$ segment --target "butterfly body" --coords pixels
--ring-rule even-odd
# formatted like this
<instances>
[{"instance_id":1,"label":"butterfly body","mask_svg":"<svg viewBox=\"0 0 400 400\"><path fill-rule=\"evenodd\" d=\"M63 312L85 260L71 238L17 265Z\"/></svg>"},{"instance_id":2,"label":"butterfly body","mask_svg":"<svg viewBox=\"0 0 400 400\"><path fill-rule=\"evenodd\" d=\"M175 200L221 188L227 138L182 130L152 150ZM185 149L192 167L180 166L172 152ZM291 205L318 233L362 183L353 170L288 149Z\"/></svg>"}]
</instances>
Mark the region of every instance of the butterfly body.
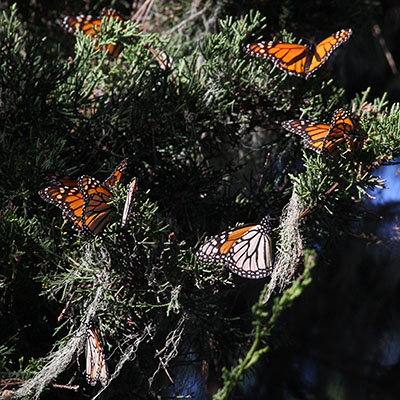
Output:
<instances>
[{"instance_id":1,"label":"butterfly body","mask_svg":"<svg viewBox=\"0 0 400 400\"><path fill-rule=\"evenodd\" d=\"M99 381L103 387L107 385L109 380L109 374L105 356L104 348L102 342L99 332L99 322L97 316L92 316L86 331L86 346L85 350L86 356L86 378L89 385L95 386Z\"/></svg>"},{"instance_id":2,"label":"butterfly body","mask_svg":"<svg viewBox=\"0 0 400 400\"><path fill-rule=\"evenodd\" d=\"M112 197L111 193L108 188L108 186L114 186L112 185L107 185L102 183L95 178L85 175L78 178L78 186L86 200L92 195L97 193L98 194L100 193L109 196L110 198Z\"/></svg>"},{"instance_id":3,"label":"butterfly body","mask_svg":"<svg viewBox=\"0 0 400 400\"><path fill-rule=\"evenodd\" d=\"M201 246L196 254L198 261L207 262L221 263L225 265L233 272L243 277L254 279L264 278L270 274L272 267L272 243L269 235L271 231L269 222L270 218L265 216L259 224L250 224L238 227L221 233L208 241Z\"/></svg>"},{"instance_id":4,"label":"butterfly body","mask_svg":"<svg viewBox=\"0 0 400 400\"><path fill-rule=\"evenodd\" d=\"M310 149L321 154L334 158L340 153L338 146L341 143L348 140L352 135L355 129L355 123L350 113L341 108L335 111L332 117L331 124L327 124L305 120L290 120L282 122L282 125L285 129L302 137L305 146Z\"/></svg>"},{"instance_id":5,"label":"butterfly body","mask_svg":"<svg viewBox=\"0 0 400 400\"><path fill-rule=\"evenodd\" d=\"M83 228L88 234L96 235L100 233L107 224L111 221L113 208L109 203L112 197L113 196L103 193L95 193L90 195L85 202L82 212L82 217L81 217Z\"/></svg>"},{"instance_id":6,"label":"butterfly body","mask_svg":"<svg viewBox=\"0 0 400 400\"><path fill-rule=\"evenodd\" d=\"M259 57L271 60L279 69L302 78L309 79L312 73L321 67L327 60L334 50L349 39L352 33L351 29L343 29L328 37L316 45L310 44L303 45L280 42L266 42L264 41L246 45L243 50L252 56Z\"/></svg>"}]
</instances>

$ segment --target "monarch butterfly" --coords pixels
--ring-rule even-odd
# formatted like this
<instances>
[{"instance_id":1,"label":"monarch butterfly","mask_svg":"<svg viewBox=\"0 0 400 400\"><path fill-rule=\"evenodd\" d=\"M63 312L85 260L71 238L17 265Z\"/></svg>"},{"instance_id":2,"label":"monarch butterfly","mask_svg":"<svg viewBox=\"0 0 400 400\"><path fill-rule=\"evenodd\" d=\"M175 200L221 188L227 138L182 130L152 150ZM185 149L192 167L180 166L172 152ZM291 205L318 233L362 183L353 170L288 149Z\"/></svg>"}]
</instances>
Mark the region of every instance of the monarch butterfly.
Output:
<instances>
[{"instance_id":1,"label":"monarch butterfly","mask_svg":"<svg viewBox=\"0 0 400 400\"><path fill-rule=\"evenodd\" d=\"M312 44L303 45L278 42L260 42L246 45L243 50L252 56L270 59L278 68L291 74L308 79L310 75L324 64L334 50L349 39L352 33L352 29L342 29L328 37L316 45Z\"/></svg>"},{"instance_id":2,"label":"monarch butterfly","mask_svg":"<svg viewBox=\"0 0 400 400\"><path fill-rule=\"evenodd\" d=\"M270 274L272 269L272 243L269 235L271 232L270 221L270 217L266 215L259 224L250 224L238 227L232 229L221 233L200 246L196 254L196 258L202 262L208 262L221 263L228 267L231 271L242 277L254 279L264 278Z\"/></svg>"},{"instance_id":3,"label":"monarch butterfly","mask_svg":"<svg viewBox=\"0 0 400 400\"><path fill-rule=\"evenodd\" d=\"M106 362L104 349L99 332L99 321L96 315L90 318L86 333L86 346L85 350L86 356L86 378L89 385L95 386L99 380L103 387L107 385L109 380L109 374L107 364Z\"/></svg>"},{"instance_id":4,"label":"monarch butterfly","mask_svg":"<svg viewBox=\"0 0 400 400\"><path fill-rule=\"evenodd\" d=\"M121 225L121 228L124 228L127 224L129 220L132 211L133 203L133 198L137 188L137 178L133 178L129 184L125 203L124 208Z\"/></svg>"},{"instance_id":5,"label":"monarch butterfly","mask_svg":"<svg viewBox=\"0 0 400 400\"><path fill-rule=\"evenodd\" d=\"M96 179L89 176L81 176L78 180L78 185L84 199L84 204L81 217L82 223L82 230L90 235L96 235L100 233L106 224L110 221L113 208L112 206L108 204L113 197L109 189L112 186L121 179L122 173L127 168L127 159L125 159L106 180L103 184Z\"/></svg>"},{"instance_id":6,"label":"monarch butterfly","mask_svg":"<svg viewBox=\"0 0 400 400\"><path fill-rule=\"evenodd\" d=\"M90 36L92 40L97 41L98 35L100 35L101 25L104 20L109 21L111 18L118 21L125 22L126 20L117 14L116 10L110 9L103 9L102 15L98 17L94 17L90 15L68 16L65 17L61 25L69 32L75 34L79 31L82 31L84 34ZM116 58L119 55L123 48L122 44L114 44L116 45L110 43L105 46L102 46L102 49L108 51L108 53ZM100 47L96 45L94 50L96 50Z\"/></svg>"},{"instance_id":7,"label":"monarch butterfly","mask_svg":"<svg viewBox=\"0 0 400 400\"><path fill-rule=\"evenodd\" d=\"M299 135L303 138L305 146L319 153L335 158L340 152L340 151L337 145L350 138L355 128L354 122L350 113L341 108L335 111L330 125L317 122L312 122L305 120L290 120L282 122L282 127L291 132Z\"/></svg>"},{"instance_id":8,"label":"monarch butterfly","mask_svg":"<svg viewBox=\"0 0 400 400\"><path fill-rule=\"evenodd\" d=\"M97 235L109 221L111 216L112 206L107 204L113 198L109 188L121 179L123 171L127 168L127 159L124 159L104 182L100 183L97 179L84 175L75 180L69 177L60 177L54 174L50 174L49 178L54 184L59 183L59 185L45 188L39 191L39 194L43 200L55 205L62 210L64 219L72 222L74 229L78 230L90 235Z\"/></svg>"}]
</instances>

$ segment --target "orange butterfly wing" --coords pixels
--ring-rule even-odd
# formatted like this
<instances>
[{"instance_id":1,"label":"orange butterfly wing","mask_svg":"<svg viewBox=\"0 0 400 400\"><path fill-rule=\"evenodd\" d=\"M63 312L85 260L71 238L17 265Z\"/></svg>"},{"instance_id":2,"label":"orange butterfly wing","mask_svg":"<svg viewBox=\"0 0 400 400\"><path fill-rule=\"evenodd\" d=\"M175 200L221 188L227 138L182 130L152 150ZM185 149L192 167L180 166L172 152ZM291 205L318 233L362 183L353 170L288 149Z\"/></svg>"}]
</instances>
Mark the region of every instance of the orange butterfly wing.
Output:
<instances>
[{"instance_id":1,"label":"orange butterfly wing","mask_svg":"<svg viewBox=\"0 0 400 400\"><path fill-rule=\"evenodd\" d=\"M346 140L350 139L355 129L355 124L350 113L344 109L340 108L334 112L332 119L331 126L328 134L325 138L323 144L324 151L331 157L335 158L340 152L337 146L340 142L341 143Z\"/></svg>"},{"instance_id":2,"label":"orange butterfly wing","mask_svg":"<svg viewBox=\"0 0 400 400\"><path fill-rule=\"evenodd\" d=\"M291 74L308 79L312 73L323 65L327 60L332 52L339 46L349 39L352 33L351 29L344 29L331 35L316 45L302 45L279 42L262 42L250 44L244 47L244 51L252 56L270 59L278 68Z\"/></svg>"},{"instance_id":3,"label":"orange butterfly wing","mask_svg":"<svg viewBox=\"0 0 400 400\"><path fill-rule=\"evenodd\" d=\"M348 40L352 34L352 29L343 29L333 34L316 45L313 50L313 56L309 65L307 69L305 78L308 79L309 75L324 64L335 49Z\"/></svg>"},{"instance_id":4,"label":"orange butterfly wing","mask_svg":"<svg viewBox=\"0 0 400 400\"><path fill-rule=\"evenodd\" d=\"M324 153L324 141L330 130L330 125L324 124L317 122L312 122L305 120L289 120L282 122L282 125L285 129L302 137L304 145L309 148L319 153Z\"/></svg>"},{"instance_id":5,"label":"orange butterfly wing","mask_svg":"<svg viewBox=\"0 0 400 400\"><path fill-rule=\"evenodd\" d=\"M94 40L96 34L100 33L101 18L96 18L90 15L84 16L86 15L80 15L78 16L69 16L65 17L62 24L65 29L69 32L75 34L80 31L89 36Z\"/></svg>"},{"instance_id":6,"label":"orange butterfly wing","mask_svg":"<svg viewBox=\"0 0 400 400\"><path fill-rule=\"evenodd\" d=\"M110 198L113 196L106 186L96 179L92 177L85 175L84 175L78 178L78 185L79 189L83 196L85 200L89 198L92 195L96 193L100 193L104 194Z\"/></svg>"},{"instance_id":7,"label":"orange butterfly wing","mask_svg":"<svg viewBox=\"0 0 400 400\"><path fill-rule=\"evenodd\" d=\"M269 217L265 217L258 225L251 224L239 227L222 233L214 237L199 247L195 257L202 262L208 262L221 263L225 265L233 272L243 277L254 279L264 278L270 274L272 265L272 245L270 235Z\"/></svg>"},{"instance_id":8,"label":"orange butterfly wing","mask_svg":"<svg viewBox=\"0 0 400 400\"><path fill-rule=\"evenodd\" d=\"M113 207L108 204L112 198L112 195L108 187L114 186L116 182L120 180L124 171L127 167L128 160L124 159L116 168L110 176L102 184L96 179L89 176L81 176L78 180L79 189L83 196L85 204L82 213L82 227L85 232L89 234L96 235L100 233L106 224L110 222L112 215Z\"/></svg>"},{"instance_id":9,"label":"orange butterfly wing","mask_svg":"<svg viewBox=\"0 0 400 400\"><path fill-rule=\"evenodd\" d=\"M107 385L109 380L109 374L105 356L105 354L98 328L99 323L97 317L95 316L90 319L86 334L86 378L89 385L95 386L99 380L103 387Z\"/></svg>"},{"instance_id":10,"label":"orange butterfly wing","mask_svg":"<svg viewBox=\"0 0 400 400\"><path fill-rule=\"evenodd\" d=\"M102 21L104 19L108 21L111 18L118 21L125 22L126 20L117 14L115 10L109 9L104 9L101 17L94 17L90 15L68 16L64 18L62 25L68 32L76 34L78 31L82 31L86 35L90 36L92 40L97 41L97 38L100 33ZM124 47L120 44L114 44L116 45L110 43L104 46L101 46L104 51L107 50L109 54L117 58ZM95 50L99 50L99 46L95 45Z\"/></svg>"},{"instance_id":11,"label":"orange butterfly wing","mask_svg":"<svg viewBox=\"0 0 400 400\"><path fill-rule=\"evenodd\" d=\"M78 178L77 182L79 189L82 193L85 199L92 195L96 193L105 195L111 198L112 197L111 193L108 188L115 185L115 183L121 179L123 173L127 167L128 161L126 157L115 169L107 179L102 183L95 178L85 175Z\"/></svg>"},{"instance_id":12,"label":"orange butterfly wing","mask_svg":"<svg viewBox=\"0 0 400 400\"><path fill-rule=\"evenodd\" d=\"M121 178L123 173L126 169L128 164L128 158L125 158L115 169L107 179L105 180L103 184L107 187L114 186L117 181L120 181Z\"/></svg>"},{"instance_id":13,"label":"orange butterfly wing","mask_svg":"<svg viewBox=\"0 0 400 400\"><path fill-rule=\"evenodd\" d=\"M81 217L82 215L84 204L84 200L82 195L78 188L74 187L62 186L46 187L38 192L43 200L57 206L62 210L64 219L73 223L73 228L80 230L82 227Z\"/></svg>"},{"instance_id":14,"label":"orange butterfly wing","mask_svg":"<svg viewBox=\"0 0 400 400\"><path fill-rule=\"evenodd\" d=\"M274 44L271 42L267 44L268 54L269 57L278 68L287 72L301 77L305 77L312 55L312 50L308 46L296 45L298 44L280 43Z\"/></svg>"},{"instance_id":15,"label":"orange butterfly wing","mask_svg":"<svg viewBox=\"0 0 400 400\"><path fill-rule=\"evenodd\" d=\"M84 205L81 218L82 224L82 230L89 235L95 235L99 234L106 224L110 221L112 206L108 204L112 198L111 192L95 178L88 176L81 176L78 180L79 189L84 199Z\"/></svg>"},{"instance_id":16,"label":"orange butterfly wing","mask_svg":"<svg viewBox=\"0 0 400 400\"><path fill-rule=\"evenodd\" d=\"M82 213L82 222L83 230L87 233L92 235L96 235L100 233L106 225L111 221L113 208L112 206L108 204L111 200L112 196L101 192L93 194L86 199L85 202Z\"/></svg>"},{"instance_id":17,"label":"orange butterfly wing","mask_svg":"<svg viewBox=\"0 0 400 400\"><path fill-rule=\"evenodd\" d=\"M46 176L47 180L52 184L58 186L78 187L78 183L76 179L69 176L65 176L54 173L47 173Z\"/></svg>"},{"instance_id":18,"label":"orange butterfly wing","mask_svg":"<svg viewBox=\"0 0 400 400\"><path fill-rule=\"evenodd\" d=\"M350 113L341 108L335 111L330 125L317 122L312 122L305 120L291 120L282 122L282 125L285 129L302 137L304 141L305 146L319 153L327 155L334 158L340 153L340 149L336 146L346 140L346 138L351 136L355 128L355 125Z\"/></svg>"}]
</instances>

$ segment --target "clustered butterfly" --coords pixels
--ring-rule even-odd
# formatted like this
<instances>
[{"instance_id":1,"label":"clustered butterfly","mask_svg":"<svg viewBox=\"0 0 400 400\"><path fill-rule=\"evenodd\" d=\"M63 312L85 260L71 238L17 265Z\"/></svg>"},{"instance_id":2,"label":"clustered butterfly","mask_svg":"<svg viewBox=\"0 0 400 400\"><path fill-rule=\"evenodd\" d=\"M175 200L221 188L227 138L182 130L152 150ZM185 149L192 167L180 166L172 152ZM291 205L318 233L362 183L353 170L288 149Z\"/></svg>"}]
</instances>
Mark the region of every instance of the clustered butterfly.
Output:
<instances>
[{"instance_id":1,"label":"clustered butterfly","mask_svg":"<svg viewBox=\"0 0 400 400\"><path fill-rule=\"evenodd\" d=\"M256 279L268 276L271 272L273 267L272 246L270 235L270 218L265 216L260 223L241 226L221 233L200 246L195 257L202 262L211 262L223 264L233 272L243 277ZM261 42L250 44L244 47L244 51L252 56L270 59L282 70L291 74L308 79L312 73L322 66L335 49L349 39L352 33L351 29L344 29L333 34L316 45L299 45L287 43ZM290 120L282 123L284 128L302 136L306 146L318 152L333 158L339 154L338 144L351 139L355 126L352 115L342 108L335 111L330 125L302 120Z\"/></svg>"},{"instance_id":2,"label":"clustered butterfly","mask_svg":"<svg viewBox=\"0 0 400 400\"><path fill-rule=\"evenodd\" d=\"M134 177L129 184L125 203L124 208L121 225L121 228L125 228L130 218L133 206L133 198L137 189L137 179L138 178Z\"/></svg>"},{"instance_id":3,"label":"clustered butterfly","mask_svg":"<svg viewBox=\"0 0 400 400\"><path fill-rule=\"evenodd\" d=\"M267 42L263 41L246 45L243 50L252 56L265 58L270 60L280 69L291 74L308 79L310 75L323 65L327 60L334 50L349 39L352 33L352 29L343 29L328 37L316 45L312 44L302 45L289 43L275 42Z\"/></svg>"},{"instance_id":4,"label":"clustered butterfly","mask_svg":"<svg viewBox=\"0 0 400 400\"><path fill-rule=\"evenodd\" d=\"M337 145L345 141L349 141L353 134L354 133L355 125L353 118L350 113L342 108L340 108L333 113L331 124L325 124L318 122L312 122L305 120L290 120L282 122L282 125L285 129L302 137L305 146L317 152L334 158L341 153Z\"/></svg>"},{"instance_id":5,"label":"clustered butterfly","mask_svg":"<svg viewBox=\"0 0 400 400\"><path fill-rule=\"evenodd\" d=\"M62 25L68 32L75 34L80 31L91 38L96 43L98 42L99 35L101 35L102 25L104 22L113 19L122 23L127 21L117 13L114 9L103 9L101 16L95 17L90 15L68 16L64 18ZM103 51L108 51L109 54L116 58L122 52L123 47L120 43L114 44L110 43L102 47ZM99 46L95 44L95 50L99 50Z\"/></svg>"},{"instance_id":6,"label":"clustered butterfly","mask_svg":"<svg viewBox=\"0 0 400 400\"><path fill-rule=\"evenodd\" d=\"M109 22L110 20L114 20L123 24L128 21L112 9L108 9L104 8L100 16L96 17L90 15L66 16L63 20L61 25L66 31L75 35L79 32L81 32L91 38L95 44L94 49L96 50L100 49L97 43L102 34L104 22ZM153 49L147 43L143 42L143 46L148 49L151 54L155 57L161 69L165 70L172 65L172 59L167 56L165 52ZM123 49L122 43L110 44L100 46L103 51L117 59ZM145 2L135 15L132 22L142 23L150 11L152 4L151 2Z\"/></svg>"},{"instance_id":7,"label":"clustered butterfly","mask_svg":"<svg viewBox=\"0 0 400 400\"><path fill-rule=\"evenodd\" d=\"M127 166L127 159L124 159L103 183L85 174L77 179L53 174L47 176L53 185L39 191L39 195L46 201L60 208L65 219L71 222L74 229L92 235L98 235L110 220L112 207L109 203L113 196L110 190L120 179ZM273 248L271 234L270 216L266 216L257 224L242 225L225 231L213 237L201 245L196 253L197 260L201 262L222 264L241 277L253 279L259 279L267 277L273 269ZM280 69L286 72L307 79L326 62L335 49L347 41L352 34L351 29L342 29L326 38L319 43L303 45L279 42L267 42L263 41L246 45L243 49L249 55L270 60ZM341 108L334 112L330 124L297 119L285 121L281 124L285 129L302 137L305 147L334 159L340 153L339 144L352 141L355 129L354 119L348 111ZM86 377L89 384L95 386L99 381L103 387L109 383L109 374L102 341L99 332L99 322L97 316L92 316L86 331ZM80 31L89 36L95 43L95 49L99 48L98 43L104 21L115 20L125 24L125 19L112 10L104 10L102 17L96 17L80 15L75 17L66 16L62 25L70 32L76 33ZM132 211L134 197L137 187L137 178L133 178L128 187L121 227L126 227ZM102 50L117 58L123 48L120 43L102 46ZM162 69L166 69L168 65L158 52L145 45L157 59Z\"/></svg>"},{"instance_id":8,"label":"clustered butterfly","mask_svg":"<svg viewBox=\"0 0 400 400\"><path fill-rule=\"evenodd\" d=\"M307 79L328 60L329 57L335 49L344 43L352 36L352 29L342 29L326 38L316 45L312 44L302 45L290 43L278 42L267 42L263 41L246 45L243 49L245 52L253 56L271 60L278 68L290 74ZM287 130L301 136L306 147L324 155L333 158L337 157L340 153L338 145L344 142L350 144L351 150L355 150L355 145L356 141L354 136L355 124L353 117L349 112L342 108L335 111L330 124L326 124L315 121L311 122L307 120L291 120L282 122L282 126Z\"/></svg>"},{"instance_id":9,"label":"clustered butterfly","mask_svg":"<svg viewBox=\"0 0 400 400\"><path fill-rule=\"evenodd\" d=\"M86 357L86 379L89 385L94 386L99 382L104 387L109 383L109 374L103 345L99 331L99 322L98 317L95 315L90 318L88 326L86 330L86 345L85 349Z\"/></svg>"},{"instance_id":10,"label":"clustered butterfly","mask_svg":"<svg viewBox=\"0 0 400 400\"><path fill-rule=\"evenodd\" d=\"M127 166L127 159L124 159L107 179L103 183L92 177L84 175L75 180L69 177L59 177L58 175L50 174L48 179L56 186L50 186L39 191L39 194L43 200L55 205L62 210L64 219L72 222L74 229L90 235L98 235L110 220L113 208L109 203L113 196L109 190L116 182L120 181L123 172Z\"/></svg>"},{"instance_id":11,"label":"clustered butterfly","mask_svg":"<svg viewBox=\"0 0 400 400\"><path fill-rule=\"evenodd\" d=\"M233 272L243 277L255 279L264 278L270 274L272 266L272 244L270 235L271 231L269 216L263 218L259 224L250 224L237 227L231 230L226 231L212 238L201 246L197 252L196 257L199 261L208 262L220 263L226 266Z\"/></svg>"}]
</instances>

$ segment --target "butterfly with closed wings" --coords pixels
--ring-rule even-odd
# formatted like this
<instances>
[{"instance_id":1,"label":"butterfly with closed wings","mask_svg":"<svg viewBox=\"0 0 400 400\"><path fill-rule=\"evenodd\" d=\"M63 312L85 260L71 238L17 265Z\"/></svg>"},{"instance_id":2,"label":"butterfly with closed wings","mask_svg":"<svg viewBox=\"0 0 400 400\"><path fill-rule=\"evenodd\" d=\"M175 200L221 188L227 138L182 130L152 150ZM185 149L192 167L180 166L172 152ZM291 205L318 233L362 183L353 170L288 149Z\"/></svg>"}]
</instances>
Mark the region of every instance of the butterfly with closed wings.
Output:
<instances>
[{"instance_id":1,"label":"butterfly with closed wings","mask_svg":"<svg viewBox=\"0 0 400 400\"><path fill-rule=\"evenodd\" d=\"M113 209L112 205L108 204L113 197L109 189L116 184L115 183L121 179L123 172L127 166L127 159L124 159L107 179L102 183L96 179L89 176L84 175L75 180L69 177L63 177L53 174L48 175L49 179L56 186L51 186L38 191L42 199L58 207L62 210L64 219L73 223L73 228L89 235L96 235L100 233L104 227L111 219Z\"/></svg>"},{"instance_id":2,"label":"butterfly with closed wings","mask_svg":"<svg viewBox=\"0 0 400 400\"><path fill-rule=\"evenodd\" d=\"M109 375L103 344L99 332L99 321L97 316L92 316L89 321L89 324L86 330L86 345L85 349L86 359L86 379L89 385L95 386L99 381L104 388L108 383L109 379Z\"/></svg>"},{"instance_id":3,"label":"butterfly with closed wings","mask_svg":"<svg viewBox=\"0 0 400 400\"><path fill-rule=\"evenodd\" d=\"M327 60L334 50L348 40L352 33L352 29L343 29L331 35L316 45L312 44L303 45L280 42L267 42L263 41L246 45L243 49L243 51L253 56L271 60L279 69L302 78L309 79L312 73L321 67Z\"/></svg>"},{"instance_id":4,"label":"butterfly with closed wings","mask_svg":"<svg viewBox=\"0 0 400 400\"><path fill-rule=\"evenodd\" d=\"M124 208L121 225L121 228L125 228L130 218L133 206L133 200L135 193L137 189L137 179L138 178L134 177L129 184L125 203Z\"/></svg>"},{"instance_id":5,"label":"butterfly with closed wings","mask_svg":"<svg viewBox=\"0 0 400 400\"><path fill-rule=\"evenodd\" d=\"M196 258L202 262L207 262L220 263L227 267L233 272L242 277L254 279L260 279L269 275L272 271L272 243L270 235L271 231L270 221L270 217L266 215L259 224L251 224L240 226L224 232L212 238L202 245L200 247L196 253Z\"/></svg>"},{"instance_id":6,"label":"butterfly with closed wings","mask_svg":"<svg viewBox=\"0 0 400 400\"><path fill-rule=\"evenodd\" d=\"M282 122L283 128L302 137L304 145L308 148L314 151L329 157L334 158L340 154L339 144L345 141L350 141L355 129L355 124L352 115L347 111L341 108L334 112L330 125L318 122L313 122L306 120L290 120Z\"/></svg>"}]
</instances>

